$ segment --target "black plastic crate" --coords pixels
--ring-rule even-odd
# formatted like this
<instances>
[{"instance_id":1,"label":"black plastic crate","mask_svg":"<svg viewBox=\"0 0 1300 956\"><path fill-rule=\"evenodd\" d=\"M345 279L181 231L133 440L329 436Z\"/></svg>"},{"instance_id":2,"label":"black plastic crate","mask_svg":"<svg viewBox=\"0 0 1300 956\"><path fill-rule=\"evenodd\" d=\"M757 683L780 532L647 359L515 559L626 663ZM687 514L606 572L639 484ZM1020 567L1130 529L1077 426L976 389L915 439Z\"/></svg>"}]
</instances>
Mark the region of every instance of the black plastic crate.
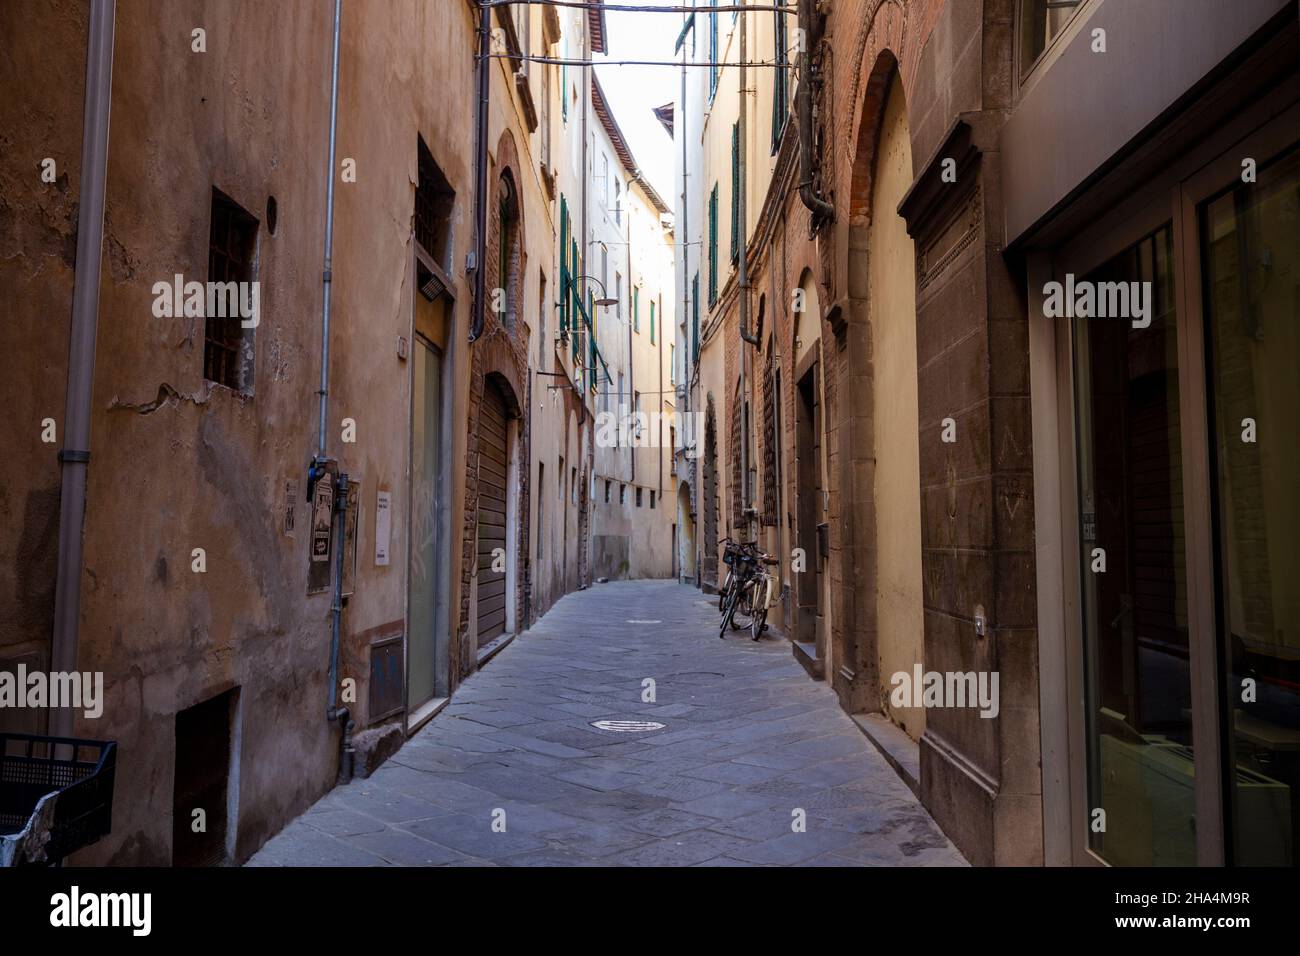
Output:
<instances>
[{"instance_id":1,"label":"black plastic crate","mask_svg":"<svg viewBox=\"0 0 1300 956\"><path fill-rule=\"evenodd\" d=\"M110 832L116 757L116 742L0 732L0 841L13 839L24 830L43 796L56 794L48 836L42 855L36 847L26 846L14 862L21 863L36 850L35 862L56 863L71 853L93 843Z\"/></svg>"}]
</instances>

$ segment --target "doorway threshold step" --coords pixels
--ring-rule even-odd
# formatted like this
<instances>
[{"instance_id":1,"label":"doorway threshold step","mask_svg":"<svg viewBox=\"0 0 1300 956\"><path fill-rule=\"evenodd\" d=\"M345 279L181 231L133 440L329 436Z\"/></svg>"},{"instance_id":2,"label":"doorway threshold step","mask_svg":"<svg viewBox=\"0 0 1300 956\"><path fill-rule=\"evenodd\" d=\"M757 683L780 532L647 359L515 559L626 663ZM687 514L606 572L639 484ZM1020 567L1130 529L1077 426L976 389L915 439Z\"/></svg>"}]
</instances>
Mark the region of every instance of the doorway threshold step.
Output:
<instances>
[{"instance_id":1,"label":"doorway threshold step","mask_svg":"<svg viewBox=\"0 0 1300 956\"><path fill-rule=\"evenodd\" d=\"M476 657L476 667L481 668L485 665L511 642L516 635L511 632L505 632L485 645L478 649Z\"/></svg>"},{"instance_id":2,"label":"doorway threshold step","mask_svg":"<svg viewBox=\"0 0 1300 956\"><path fill-rule=\"evenodd\" d=\"M854 722L869 740L891 765L911 790L920 798L919 777L919 744L908 736L906 732L880 713L850 714Z\"/></svg>"},{"instance_id":3,"label":"doorway threshold step","mask_svg":"<svg viewBox=\"0 0 1300 956\"><path fill-rule=\"evenodd\" d=\"M791 642L793 655L809 675L815 680L825 680L825 661L819 655L817 646L815 642L801 642L796 640Z\"/></svg>"}]
</instances>

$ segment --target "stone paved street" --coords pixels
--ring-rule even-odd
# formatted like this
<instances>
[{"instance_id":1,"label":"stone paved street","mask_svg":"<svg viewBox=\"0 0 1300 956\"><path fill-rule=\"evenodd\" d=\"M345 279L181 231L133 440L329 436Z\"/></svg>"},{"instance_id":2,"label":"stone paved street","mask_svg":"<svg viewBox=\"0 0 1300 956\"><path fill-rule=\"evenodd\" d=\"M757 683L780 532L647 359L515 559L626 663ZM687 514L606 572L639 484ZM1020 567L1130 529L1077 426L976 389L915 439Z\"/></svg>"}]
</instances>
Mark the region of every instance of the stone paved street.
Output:
<instances>
[{"instance_id":1,"label":"stone paved street","mask_svg":"<svg viewBox=\"0 0 1300 956\"><path fill-rule=\"evenodd\" d=\"M262 848L249 865L817 865L962 865L966 863L891 768L839 707L827 684L811 681L793 658L787 641L772 635L755 644L744 631L718 641L716 605L696 589L665 580L609 583L567 596L457 691L452 703L371 777L334 790ZM652 721L665 725L652 733L599 730L591 724L602 719ZM654 679L656 702L642 702L644 679ZM792 832L796 809L806 813L806 832ZM493 817L505 813L505 832L494 832Z\"/></svg>"}]
</instances>

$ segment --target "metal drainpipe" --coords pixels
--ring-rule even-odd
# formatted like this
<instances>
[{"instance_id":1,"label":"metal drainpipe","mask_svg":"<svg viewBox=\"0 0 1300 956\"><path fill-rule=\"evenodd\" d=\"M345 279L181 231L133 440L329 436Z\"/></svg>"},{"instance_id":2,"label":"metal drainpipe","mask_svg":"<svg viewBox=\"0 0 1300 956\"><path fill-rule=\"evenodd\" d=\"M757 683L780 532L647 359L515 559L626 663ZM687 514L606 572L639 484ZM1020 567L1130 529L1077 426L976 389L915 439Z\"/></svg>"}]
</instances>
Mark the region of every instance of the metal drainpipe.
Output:
<instances>
[{"instance_id":1,"label":"metal drainpipe","mask_svg":"<svg viewBox=\"0 0 1300 956\"><path fill-rule=\"evenodd\" d=\"M579 247L582 251L581 274L585 276L591 251L591 239L589 229L589 199L588 182L590 177L589 166L589 116L592 109L592 57L590 23L588 18L582 33L583 69L583 86L581 128L582 140L581 219L582 239ZM584 539L581 528L581 510L578 514L580 555L578 581L580 588L587 585L583 578L584 556L586 568L590 571L593 552L591 532L592 497L589 490L587 533ZM580 424L585 424L587 395L584 381L577 393L580 409ZM592 468L588 472L586 483L589 489L594 465L594 417L590 430L591 438L587 445L591 455ZM590 356L590 340L587 349L579 348L579 355ZM595 337L594 320L587 332L588 336ZM582 290L576 291L580 306L584 305ZM582 434L579 438L579 452L582 453ZM587 465L587 456L583 455L582 462ZM578 469L580 480L583 469ZM581 509L581 491L578 498Z\"/></svg>"},{"instance_id":2,"label":"metal drainpipe","mask_svg":"<svg viewBox=\"0 0 1300 956\"><path fill-rule=\"evenodd\" d=\"M686 49L683 41L682 51L681 86L680 101L681 105L679 122L681 127L682 147L682 180L680 237L683 263L682 278L683 302L681 321L685 327L683 358L683 382L685 386L683 398L683 411L688 414L691 410L688 368L691 354L691 327L689 305L690 263L688 183L686 106L687 86ZM683 449L685 449L685 429L683 429Z\"/></svg>"},{"instance_id":3,"label":"metal drainpipe","mask_svg":"<svg viewBox=\"0 0 1300 956\"><path fill-rule=\"evenodd\" d=\"M346 537L348 485L349 481L346 473L340 473L335 490L333 544L335 563L331 611L331 654L329 676L329 705L327 711L327 721L337 721L341 728L339 769L337 783L344 784L351 781L354 757L352 734L355 725L346 706L338 707L339 665L341 634L342 590L345 559L344 552Z\"/></svg>"},{"instance_id":4,"label":"metal drainpipe","mask_svg":"<svg viewBox=\"0 0 1300 956\"><path fill-rule=\"evenodd\" d=\"M743 11L739 15L740 36L738 147L738 253L740 316L740 336L743 341L756 348L759 343L758 336L749 330L748 301L749 286L747 264L747 95L747 13ZM750 531L749 442L749 416L746 412L748 396L748 374L749 352L741 347L740 389L741 403L741 494L742 516L746 536Z\"/></svg>"},{"instance_id":5,"label":"metal drainpipe","mask_svg":"<svg viewBox=\"0 0 1300 956\"><path fill-rule=\"evenodd\" d=\"M592 108L590 76L591 72L590 25L589 20L582 34L582 60L587 64L583 68L583 89L582 102L583 106L580 125L583 146L581 155L582 173L580 195L580 227L582 236L579 246L581 252L580 275L584 277L589 274L587 267L591 248L588 213L588 180L591 174L589 168L589 114ZM585 304L582 289L578 288L576 293L580 306ZM580 391L581 403L585 409L586 396ZM579 356L583 355L584 350L580 347ZM581 308L577 317L581 319Z\"/></svg>"},{"instance_id":6,"label":"metal drainpipe","mask_svg":"<svg viewBox=\"0 0 1300 956\"><path fill-rule=\"evenodd\" d=\"M624 222L627 263L629 306L629 312L626 319L628 347L627 380L627 405L623 408L632 408L632 396L635 391L633 336L633 302L637 301L635 297L635 287L632 269L633 263L631 233L632 204L630 198L631 187L633 183L630 179L626 185L625 192L629 195L627 214ZM635 484L636 472L636 445L629 445L629 482ZM620 403L625 401L620 393ZM626 416L627 412L623 410L622 415Z\"/></svg>"},{"instance_id":7,"label":"metal drainpipe","mask_svg":"<svg viewBox=\"0 0 1300 956\"><path fill-rule=\"evenodd\" d=\"M331 95L328 146L326 221L322 280L323 292L321 363L319 395L318 460L325 457L327 446L327 431L332 265L335 161L336 151L337 111L341 0L335 0L332 43Z\"/></svg>"},{"instance_id":8,"label":"metal drainpipe","mask_svg":"<svg viewBox=\"0 0 1300 956\"><path fill-rule=\"evenodd\" d=\"M795 99L796 119L798 124L800 171L799 195L802 202L815 216L830 220L834 219L834 207L815 192L813 180L814 172L811 87L812 79L812 61L811 48L820 38L820 28L814 33L814 0L798 0L797 16L799 29L807 39L800 53L801 63L801 76Z\"/></svg>"},{"instance_id":9,"label":"metal drainpipe","mask_svg":"<svg viewBox=\"0 0 1300 956\"><path fill-rule=\"evenodd\" d=\"M64 446L59 453L61 485L56 587L51 652L51 670L62 672L76 671L83 550L83 532L99 298L110 120L112 66L115 28L115 0L92 0L88 27L77 243L64 419ZM49 715L50 732L57 736L71 736L75 712L67 708L51 708Z\"/></svg>"},{"instance_id":10,"label":"metal drainpipe","mask_svg":"<svg viewBox=\"0 0 1300 956\"><path fill-rule=\"evenodd\" d=\"M324 244L321 367L319 398L318 452L312 467L312 480L318 480L323 473L327 446L327 438L334 203L334 189L337 123L339 56L341 28L341 0L335 0L332 42L331 84L326 203L326 223ZM347 474L340 473L335 493L333 544L332 550L336 564L331 603L331 647L330 654L327 721L339 723L341 732L338 783L347 783L351 778L353 752L351 734L354 725L347 707L338 707L338 687L345 532L346 528Z\"/></svg>"},{"instance_id":11,"label":"metal drainpipe","mask_svg":"<svg viewBox=\"0 0 1300 956\"><path fill-rule=\"evenodd\" d=\"M658 391L656 412L660 415L656 421L658 430L656 434L657 459L656 466L659 498L662 507L663 483L663 446L662 442L663 434L662 409L663 403L663 370L662 366L664 335L663 315L661 310L656 348L656 362L658 370ZM660 296L657 304L662 307L662 300Z\"/></svg>"},{"instance_id":12,"label":"metal drainpipe","mask_svg":"<svg viewBox=\"0 0 1300 956\"><path fill-rule=\"evenodd\" d=\"M488 110L490 91L490 8L484 4L479 5L478 99L476 106L475 151L476 177L475 206L476 244L474 263L474 292L469 340L471 344L482 334L485 314L486 278L485 262L486 254L488 170L487 163Z\"/></svg>"}]
</instances>

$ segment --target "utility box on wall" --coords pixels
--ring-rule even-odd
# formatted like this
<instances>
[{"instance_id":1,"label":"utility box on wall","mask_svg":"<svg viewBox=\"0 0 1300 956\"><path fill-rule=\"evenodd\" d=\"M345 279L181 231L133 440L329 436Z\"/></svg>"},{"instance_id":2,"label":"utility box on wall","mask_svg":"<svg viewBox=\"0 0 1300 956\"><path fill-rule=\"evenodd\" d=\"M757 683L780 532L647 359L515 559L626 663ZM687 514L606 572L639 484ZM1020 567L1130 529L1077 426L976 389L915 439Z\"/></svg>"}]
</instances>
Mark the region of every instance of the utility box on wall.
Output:
<instances>
[{"instance_id":1,"label":"utility box on wall","mask_svg":"<svg viewBox=\"0 0 1300 956\"><path fill-rule=\"evenodd\" d=\"M310 485L309 496L311 501L309 555L308 594L320 593L329 589L333 546L333 504L335 484L337 473L337 461L325 458L317 463L320 473Z\"/></svg>"},{"instance_id":2,"label":"utility box on wall","mask_svg":"<svg viewBox=\"0 0 1300 956\"><path fill-rule=\"evenodd\" d=\"M370 666L367 715L367 726L401 712L404 704L404 687L403 636L400 632L373 640L370 645Z\"/></svg>"}]
</instances>

